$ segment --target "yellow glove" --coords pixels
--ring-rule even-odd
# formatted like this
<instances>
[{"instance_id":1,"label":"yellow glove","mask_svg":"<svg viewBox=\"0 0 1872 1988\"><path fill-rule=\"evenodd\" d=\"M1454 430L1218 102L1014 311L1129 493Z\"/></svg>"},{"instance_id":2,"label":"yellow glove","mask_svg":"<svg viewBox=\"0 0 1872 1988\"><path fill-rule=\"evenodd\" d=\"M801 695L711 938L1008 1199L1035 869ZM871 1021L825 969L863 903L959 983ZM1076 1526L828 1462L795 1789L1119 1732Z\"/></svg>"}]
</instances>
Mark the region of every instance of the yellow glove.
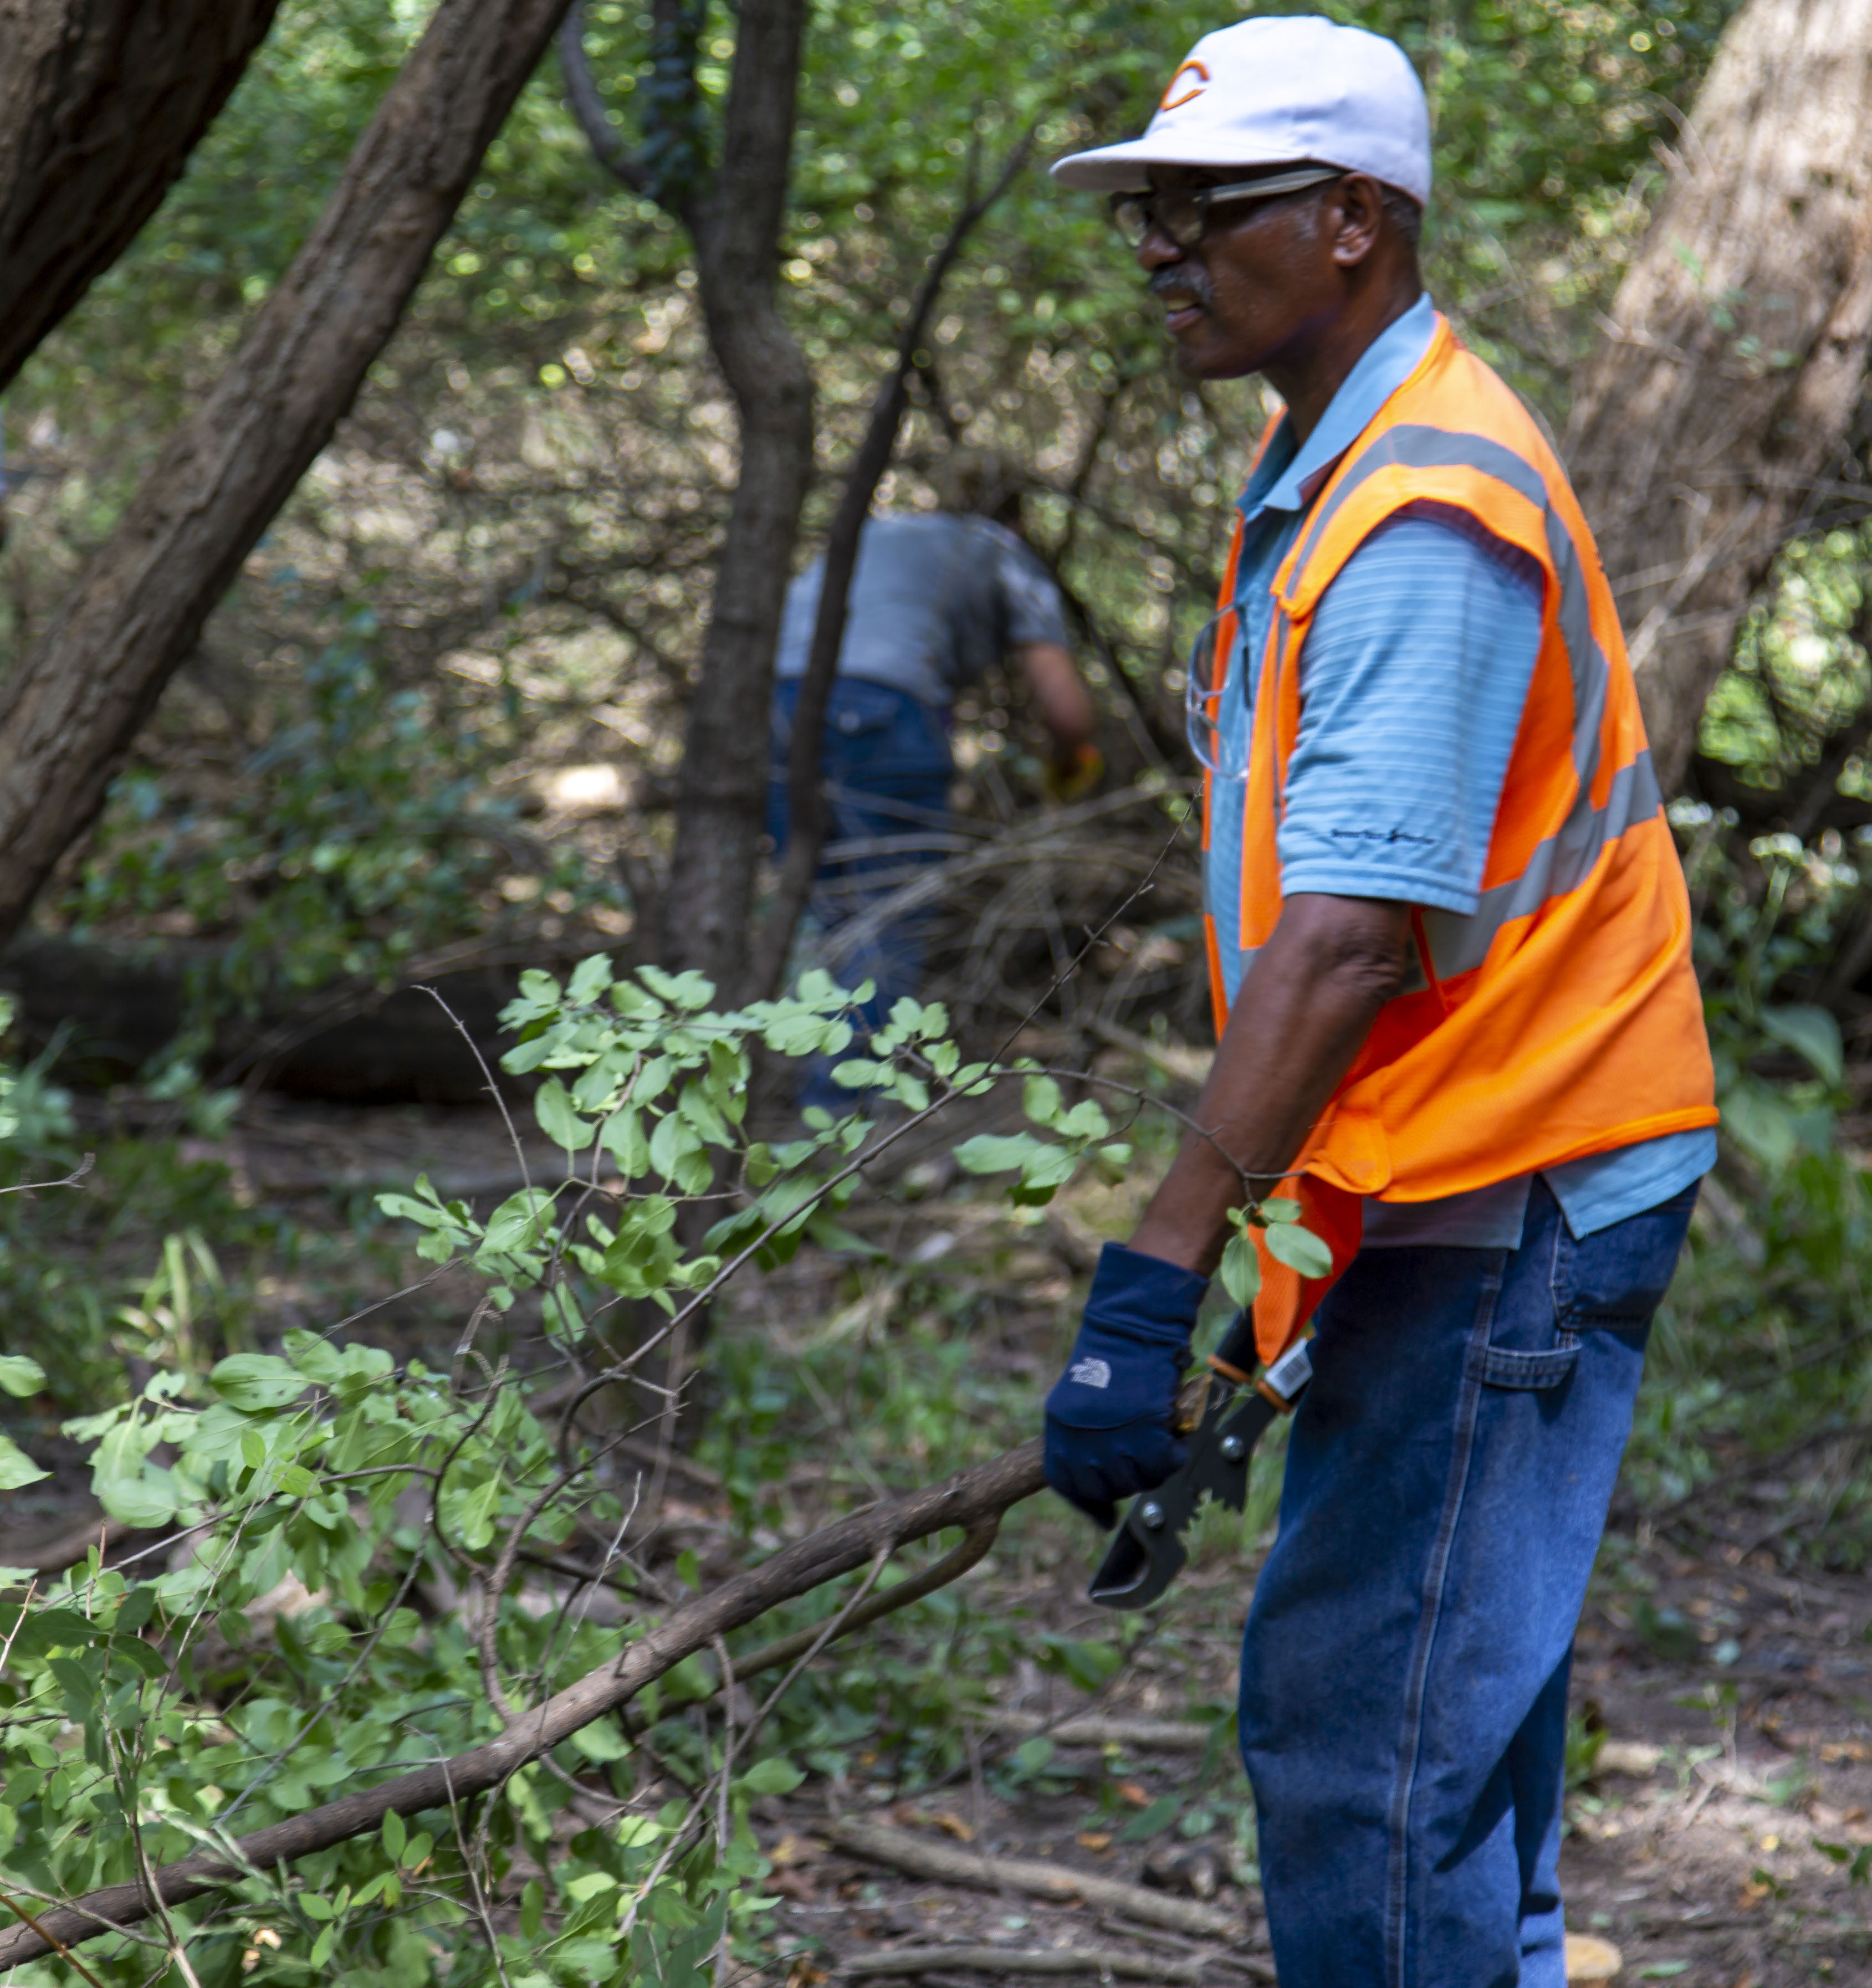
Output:
<instances>
[{"instance_id":1,"label":"yellow glove","mask_svg":"<svg viewBox=\"0 0 1872 1988\"><path fill-rule=\"evenodd\" d=\"M1043 772L1043 785L1048 797L1057 804L1068 805L1085 799L1096 791L1103 779L1105 769L1103 756L1097 746L1087 742L1078 746L1070 766L1062 767L1055 761L1048 761Z\"/></svg>"}]
</instances>

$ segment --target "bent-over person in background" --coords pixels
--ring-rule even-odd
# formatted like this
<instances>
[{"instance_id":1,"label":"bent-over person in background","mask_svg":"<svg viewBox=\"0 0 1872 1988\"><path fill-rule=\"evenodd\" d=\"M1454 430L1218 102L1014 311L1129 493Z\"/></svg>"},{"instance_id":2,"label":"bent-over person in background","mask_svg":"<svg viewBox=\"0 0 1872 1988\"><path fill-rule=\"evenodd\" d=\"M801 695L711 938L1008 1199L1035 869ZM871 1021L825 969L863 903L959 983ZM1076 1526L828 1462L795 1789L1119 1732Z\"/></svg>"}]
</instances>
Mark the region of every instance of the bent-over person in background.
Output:
<instances>
[{"instance_id":1,"label":"bent-over person in background","mask_svg":"<svg viewBox=\"0 0 1872 1988\"><path fill-rule=\"evenodd\" d=\"M951 709L960 695L1011 654L1051 746L1046 783L1054 799L1073 800L1093 790L1103 769L1094 740L1095 710L1071 654L1062 601L1052 578L1021 537L1019 486L994 458L967 455L950 468L944 510L875 515L864 525L821 751L831 822L810 904L815 925L828 936L951 850L948 793L956 770L949 738ZM824 563L817 560L794 581L788 593L776 665L767 827L778 849L787 841L787 781L793 715L811 650ZM926 942L928 914L915 911L891 919L838 960L835 976L847 986L869 977L877 988L861 1019L877 1028L899 997L919 990ZM815 1066L801 1101L843 1111L851 1100Z\"/></svg>"}]
</instances>

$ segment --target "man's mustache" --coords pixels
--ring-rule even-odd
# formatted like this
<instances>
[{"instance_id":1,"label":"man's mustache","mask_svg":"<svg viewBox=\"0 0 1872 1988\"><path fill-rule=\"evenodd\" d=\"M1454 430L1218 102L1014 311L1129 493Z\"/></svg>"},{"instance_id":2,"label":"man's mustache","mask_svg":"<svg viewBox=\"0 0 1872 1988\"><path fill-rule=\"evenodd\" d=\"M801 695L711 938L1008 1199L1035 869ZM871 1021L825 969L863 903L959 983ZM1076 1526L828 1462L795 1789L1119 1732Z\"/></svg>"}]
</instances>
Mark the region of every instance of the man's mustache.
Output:
<instances>
[{"instance_id":1,"label":"man's mustache","mask_svg":"<svg viewBox=\"0 0 1872 1988\"><path fill-rule=\"evenodd\" d=\"M1156 298L1180 293L1193 298L1204 309L1212 306L1214 300L1213 286L1207 271L1201 264L1190 260L1154 270L1147 279L1147 289Z\"/></svg>"}]
</instances>

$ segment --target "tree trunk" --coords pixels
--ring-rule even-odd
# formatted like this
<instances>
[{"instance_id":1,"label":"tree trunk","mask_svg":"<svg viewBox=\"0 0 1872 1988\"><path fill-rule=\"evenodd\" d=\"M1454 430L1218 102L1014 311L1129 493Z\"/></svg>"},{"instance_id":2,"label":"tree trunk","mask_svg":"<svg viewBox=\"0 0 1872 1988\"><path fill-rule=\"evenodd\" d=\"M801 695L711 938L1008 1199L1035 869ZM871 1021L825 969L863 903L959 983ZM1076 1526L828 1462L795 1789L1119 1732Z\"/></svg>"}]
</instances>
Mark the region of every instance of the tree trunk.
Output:
<instances>
[{"instance_id":1,"label":"tree trunk","mask_svg":"<svg viewBox=\"0 0 1872 1988\"><path fill-rule=\"evenodd\" d=\"M712 191L684 206L696 252L699 286L713 351L737 405L740 428L740 470L719 563L697 687L689 705L676 804L675 843L665 902L665 956L670 964L700 969L731 999L748 973L749 924L764 813L770 704L780 623L813 455L813 384L809 368L777 306L779 241L785 209L805 10L804 0L746 0L739 13L736 47L719 167Z\"/></svg>"},{"instance_id":2,"label":"tree trunk","mask_svg":"<svg viewBox=\"0 0 1872 1988\"><path fill-rule=\"evenodd\" d=\"M0 387L130 242L177 177L270 26L279 0L0 0Z\"/></svg>"},{"instance_id":3,"label":"tree trunk","mask_svg":"<svg viewBox=\"0 0 1872 1988\"><path fill-rule=\"evenodd\" d=\"M992 190L983 197L971 183L963 207L925 274L900 337L896 363L875 395L872 414L845 482L826 543L814 629L794 711L787 772L788 844L774 906L753 944L752 970L745 978L745 998L772 999L778 993L798 920L805 908L830 827L830 803L821 777L824 727L842 646L862 532L875 492L890 463L908 399L908 382L944 280L971 230L1010 184L1030 153L1034 134L1031 129L1014 150Z\"/></svg>"},{"instance_id":4,"label":"tree trunk","mask_svg":"<svg viewBox=\"0 0 1872 1988\"><path fill-rule=\"evenodd\" d=\"M1861 506L1846 449L1872 343L1872 0L1752 0L1728 28L1691 117L1665 198L1613 303L1606 337L1580 384L1567 450L1582 501L1599 538L1628 630L1658 777L1667 794L1681 783L1707 698L1730 656L1737 624L1782 545L1832 501Z\"/></svg>"},{"instance_id":5,"label":"tree trunk","mask_svg":"<svg viewBox=\"0 0 1872 1988\"><path fill-rule=\"evenodd\" d=\"M401 316L493 137L548 42L566 0L444 0L364 134L318 224L198 412L172 438L110 539L90 561L50 625L0 689L0 942L17 930L52 865L94 818L143 722L250 550L335 428Z\"/></svg>"}]
</instances>

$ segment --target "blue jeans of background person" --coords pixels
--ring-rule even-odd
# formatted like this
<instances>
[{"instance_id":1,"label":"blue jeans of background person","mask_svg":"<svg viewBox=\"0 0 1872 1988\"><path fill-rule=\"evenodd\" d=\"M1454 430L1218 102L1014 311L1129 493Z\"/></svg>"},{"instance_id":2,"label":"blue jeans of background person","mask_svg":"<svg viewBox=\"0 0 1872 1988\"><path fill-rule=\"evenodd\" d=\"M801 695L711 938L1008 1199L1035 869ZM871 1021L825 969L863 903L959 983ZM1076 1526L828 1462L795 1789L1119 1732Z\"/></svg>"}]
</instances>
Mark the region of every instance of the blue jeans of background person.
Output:
<instances>
[{"instance_id":1,"label":"blue jeans of background person","mask_svg":"<svg viewBox=\"0 0 1872 1988\"><path fill-rule=\"evenodd\" d=\"M943 715L902 691L859 679L841 678L832 688L822 746L822 770L832 811L826 853L819 866L810 908L820 931L828 938L943 854L953 762ZM879 1027L896 999L918 991L927 942L929 913L916 911L892 920L835 962L834 977L845 987L871 978L877 991L861 1011L862 1025ZM787 758L799 685L797 678L777 684L773 706L767 826L777 847L784 850L788 836ZM822 1069L814 1069L801 1102L848 1109L851 1095L831 1085ZM839 845L870 845L841 853Z\"/></svg>"},{"instance_id":2,"label":"blue jeans of background person","mask_svg":"<svg viewBox=\"0 0 1872 1988\"><path fill-rule=\"evenodd\" d=\"M1258 1807L1261 1868L1275 1963L1285 1988L1562 1988L1564 1935L1557 1877L1571 1644L1630 1424L1650 1319L1673 1274L1697 1188L1583 1239L1574 1239L1548 1188L1535 1182L1518 1249L1413 1246L1363 1250L1319 1308L1312 1383L1293 1420L1276 1541L1258 1584L1245 1631L1240 1698L1240 1741Z\"/></svg>"}]
</instances>

